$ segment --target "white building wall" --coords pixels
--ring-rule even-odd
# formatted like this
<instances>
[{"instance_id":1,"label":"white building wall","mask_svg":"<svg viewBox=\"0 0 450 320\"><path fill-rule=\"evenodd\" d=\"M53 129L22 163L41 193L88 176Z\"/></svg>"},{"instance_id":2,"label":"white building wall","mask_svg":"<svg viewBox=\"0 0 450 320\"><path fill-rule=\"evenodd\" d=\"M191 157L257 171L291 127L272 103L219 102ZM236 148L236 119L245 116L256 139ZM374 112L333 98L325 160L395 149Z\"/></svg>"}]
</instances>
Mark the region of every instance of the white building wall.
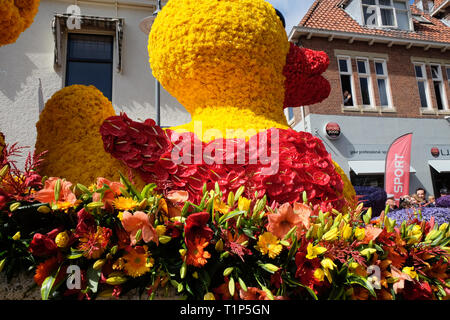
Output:
<instances>
[{"instance_id":1,"label":"white building wall","mask_svg":"<svg viewBox=\"0 0 450 320\"><path fill-rule=\"evenodd\" d=\"M96 1L41 0L39 11L35 18L34 22L19 38L14 44L0 47L0 131L5 134L7 143L18 142L22 145L34 147L36 139L36 129L35 125L39 118L39 79L41 79L44 102L48 100L54 93L64 87L65 60L61 68L54 68L54 40L51 27L51 22L55 13L66 13L69 5L77 4L81 10L81 14L105 17L117 17L125 19L123 42L122 73L117 73L113 65L113 95L112 102L117 113L125 111L133 120L155 118L154 96L155 86L148 60L147 43L147 36L139 30L139 23L143 18L152 14L153 10L149 5L156 2L147 0L98 0L106 3L101 5ZM175 126L190 121L190 116L177 101L161 87L161 126ZM137 6L132 4L141 4L145 6Z\"/></svg>"}]
</instances>

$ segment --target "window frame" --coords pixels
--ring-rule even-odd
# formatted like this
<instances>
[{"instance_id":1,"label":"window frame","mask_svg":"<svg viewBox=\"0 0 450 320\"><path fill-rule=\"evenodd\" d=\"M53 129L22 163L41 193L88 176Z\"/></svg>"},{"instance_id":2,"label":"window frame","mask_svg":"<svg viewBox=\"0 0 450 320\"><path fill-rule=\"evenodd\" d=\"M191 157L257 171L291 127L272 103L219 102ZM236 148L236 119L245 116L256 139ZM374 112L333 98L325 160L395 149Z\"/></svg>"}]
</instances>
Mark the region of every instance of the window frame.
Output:
<instances>
[{"instance_id":1,"label":"window frame","mask_svg":"<svg viewBox=\"0 0 450 320\"><path fill-rule=\"evenodd\" d=\"M358 104L357 99L355 93L355 87L353 70L352 61L352 56L338 55L336 56L338 64L339 80L341 88L341 101L343 108L348 109L358 109ZM352 92L351 91L353 105L345 106L342 97L343 93L343 89L342 84L341 75L349 75L350 77L350 84ZM343 72L340 70L340 66L339 61L341 60L346 60L347 64L347 68L348 70L347 72Z\"/></svg>"},{"instance_id":2,"label":"window frame","mask_svg":"<svg viewBox=\"0 0 450 320\"><path fill-rule=\"evenodd\" d=\"M376 103L375 103L373 87L372 78L369 59L365 57L356 57L355 60L357 68L356 72L357 71L360 89L361 99L361 105L363 109L375 109L376 107ZM361 84L361 78L366 78L368 83L368 91L370 101L370 105L365 105L363 102L363 94ZM365 65L366 73L360 73L359 70L358 65L358 61L363 61Z\"/></svg>"},{"instance_id":3,"label":"window frame","mask_svg":"<svg viewBox=\"0 0 450 320\"><path fill-rule=\"evenodd\" d=\"M419 92L419 97L420 99L419 81L424 82L425 86L425 92L427 104L427 107L425 108L420 105L420 109L423 111L429 111L433 110L433 106L431 98L431 93L430 91L428 78L426 64L424 63L416 62L413 64L414 68L414 72L416 80L417 88ZM422 77L420 79L417 75L416 70L417 65L421 68L422 73Z\"/></svg>"},{"instance_id":4,"label":"window frame","mask_svg":"<svg viewBox=\"0 0 450 320\"><path fill-rule=\"evenodd\" d=\"M444 112L449 111L448 101L447 98L446 89L444 81L444 78L442 70L442 65L437 63L430 63L431 80L433 84L433 90L434 88L434 82L440 82L441 99L443 108L442 110L438 109L437 98L436 96L436 110L439 112ZM433 78L433 72L432 67L437 67L439 72L438 76L439 76L437 79Z\"/></svg>"},{"instance_id":5,"label":"window frame","mask_svg":"<svg viewBox=\"0 0 450 320\"><path fill-rule=\"evenodd\" d=\"M284 109L285 116L289 125L291 125L295 123L295 117L294 108L292 107L288 107ZM292 117L290 117L290 111L292 111Z\"/></svg>"},{"instance_id":6,"label":"window frame","mask_svg":"<svg viewBox=\"0 0 450 320\"><path fill-rule=\"evenodd\" d=\"M68 86L68 74L69 70L68 65L71 62L101 63L105 63L111 64L111 98L106 97L112 102L114 98L114 74L115 52L115 36L109 32L81 31L83 32L67 32L66 38L66 42L64 54L64 74L63 85L64 87ZM104 36L111 37L111 58L107 59L103 59L73 58L70 57L70 48L69 50L70 42L70 37L73 35L100 36Z\"/></svg>"},{"instance_id":7,"label":"window frame","mask_svg":"<svg viewBox=\"0 0 450 320\"><path fill-rule=\"evenodd\" d=\"M393 103L392 94L389 77L389 74L387 68L387 61L384 59L377 58L373 60L375 75L375 77L377 85L378 93L380 100L380 107L382 111L387 110L394 109ZM386 93L388 101L388 105L386 106L381 105L380 91L378 83L378 79L384 79L386 84ZM384 74L383 75L379 75L377 74L376 63L381 63L383 67Z\"/></svg>"},{"instance_id":8,"label":"window frame","mask_svg":"<svg viewBox=\"0 0 450 320\"><path fill-rule=\"evenodd\" d=\"M397 15L397 11L406 12L407 14L409 25L408 31L413 31L413 24L412 19L411 12L408 1L398 0L390 0L391 5L387 5L381 4L379 0L374 0L375 4L371 5L363 3L363 0L359 3L361 4L361 14L363 25L367 27L386 28L394 28L399 29L398 20ZM376 17L376 25L370 25L366 22L364 14L364 7L372 7L375 9ZM392 10L393 14L393 25L383 25L382 17L381 13L381 9ZM407 9L400 9L396 8L394 2L404 2Z\"/></svg>"},{"instance_id":9,"label":"window frame","mask_svg":"<svg viewBox=\"0 0 450 320\"><path fill-rule=\"evenodd\" d=\"M445 65L446 74L448 86L450 89L450 65Z\"/></svg>"}]
</instances>

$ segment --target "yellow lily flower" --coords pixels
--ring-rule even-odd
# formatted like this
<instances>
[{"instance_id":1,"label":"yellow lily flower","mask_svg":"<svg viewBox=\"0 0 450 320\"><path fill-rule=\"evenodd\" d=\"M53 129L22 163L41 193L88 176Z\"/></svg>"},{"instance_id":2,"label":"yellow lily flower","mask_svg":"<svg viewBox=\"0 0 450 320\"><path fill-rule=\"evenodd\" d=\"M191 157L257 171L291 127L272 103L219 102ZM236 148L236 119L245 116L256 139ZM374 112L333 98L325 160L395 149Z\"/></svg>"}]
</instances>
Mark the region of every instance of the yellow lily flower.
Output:
<instances>
[{"instance_id":1,"label":"yellow lily flower","mask_svg":"<svg viewBox=\"0 0 450 320\"><path fill-rule=\"evenodd\" d=\"M314 278L321 282L324 280L325 273L324 272L321 268L317 268L314 272Z\"/></svg>"},{"instance_id":2,"label":"yellow lily flower","mask_svg":"<svg viewBox=\"0 0 450 320\"><path fill-rule=\"evenodd\" d=\"M20 239L21 237L20 231L16 233L12 238L12 239L16 241Z\"/></svg>"},{"instance_id":3,"label":"yellow lily flower","mask_svg":"<svg viewBox=\"0 0 450 320\"><path fill-rule=\"evenodd\" d=\"M336 228L334 228L330 230L323 235L322 239L326 241L333 241L337 239L338 235L338 229Z\"/></svg>"},{"instance_id":4,"label":"yellow lily flower","mask_svg":"<svg viewBox=\"0 0 450 320\"><path fill-rule=\"evenodd\" d=\"M413 279L418 279L418 276L416 271L414 271L414 267L404 267L402 270L403 273L407 274Z\"/></svg>"},{"instance_id":5,"label":"yellow lily flower","mask_svg":"<svg viewBox=\"0 0 450 320\"><path fill-rule=\"evenodd\" d=\"M309 243L307 247L307 253L306 258L309 259L313 259L317 257L318 255L322 254L327 251L327 249L318 245L316 246L315 246L311 243Z\"/></svg>"},{"instance_id":6,"label":"yellow lily flower","mask_svg":"<svg viewBox=\"0 0 450 320\"><path fill-rule=\"evenodd\" d=\"M365 237L365 230L364 228L360 228L358 227L355 231L355 236L357 240L362 241Z\"/></svg>"},{"instance_id":7,"label":"yellow lily flower","mask_svg":"<svg viewBox=\"0 0 450 320\"><path fill-rule=\"evenodd\" d=\"M244 197L240 197L238 200L238 207L240 211L248 211L250 207L251 201L251 200Z\"/></svg>"},{"instance_id":8,"label":"yellow lily flower","mask_svg":"<svg viewBox=\"0 0 450 320\"><path fill-rule=\"evenodd\" d=\"M351 237L352 233L352 229L350 225L346 224L345 224L342 231L342 238L345 240L347 240Z\"/></svg>"},{"instance_id":9,"label":"yellow lily flower","mask_svg":"<svg viewBox=\"0 0 450 320\"><path fill-rule=\"evenodd\" d=\"M329 269L332 270L336 267L336 265L331 259L327 258L326 258L321 261L321 263L322 267L327 270Z\"/></svg>"}]
</instances>

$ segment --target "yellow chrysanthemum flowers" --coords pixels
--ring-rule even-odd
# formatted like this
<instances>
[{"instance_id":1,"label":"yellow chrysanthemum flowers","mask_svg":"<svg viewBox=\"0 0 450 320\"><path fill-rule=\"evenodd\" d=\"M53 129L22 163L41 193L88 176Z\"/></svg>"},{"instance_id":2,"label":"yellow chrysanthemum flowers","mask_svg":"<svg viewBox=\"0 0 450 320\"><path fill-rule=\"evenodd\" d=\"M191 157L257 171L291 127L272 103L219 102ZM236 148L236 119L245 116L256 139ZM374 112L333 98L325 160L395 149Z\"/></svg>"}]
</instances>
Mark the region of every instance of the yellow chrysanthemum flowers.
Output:
<instances>
[{"instance_id":1,"label":"yellow chrysanthemum flowers","mask_svg":"<svg viewBox=\"0 0 450 320\"><path fill-rule=\"evenodd\" d=\"M0 46L13 43L17 40L21 33L27 29L33 22L34 18L38 11L40 0L0 0Z\"/></svg>"},{"instance_id":2,"label":"yellow chrysanthemum flowers","mask_svg":"<svg viewBox=\"0 0 450 320\"><path fill-rule=\"evenodd\" d=\"M215 138L236 136L242 139L249 136L241 132L229 132L240 128L244 132L251 129L260 131L272 128L288 128L283 112L284 90L284 81L283 70L289 48L289 43L283 26L272 5L263 0L180 0L168 2L159 14L154 23L150 34L148 47L151 67L154 75L161 83L191 114L193 122L173 129L195 132L194 123L201 120L203 132L208 129L216 129ZM203 137L204 142L214 137Z\"/></svg>"},{"instance_id":3,"label":"yellow chrysanthemum flowers","mask_svg":"<svg viewBox=\"0 0 450 320\"><path fill-rule=\"evenodd\" d=\"M36 148L37 152L49 150L39 171L42 175L65 178L73 183L80 183L89 185L99 177L103 177L112 180L119 181L118 171L127 172L127 168L105 151L99 129L104 120L116 114L110 102L99 90L92 86L74 85L62 89L54 94L47 102L37 124L37 137Z\"/></svg>"}]
</instances>

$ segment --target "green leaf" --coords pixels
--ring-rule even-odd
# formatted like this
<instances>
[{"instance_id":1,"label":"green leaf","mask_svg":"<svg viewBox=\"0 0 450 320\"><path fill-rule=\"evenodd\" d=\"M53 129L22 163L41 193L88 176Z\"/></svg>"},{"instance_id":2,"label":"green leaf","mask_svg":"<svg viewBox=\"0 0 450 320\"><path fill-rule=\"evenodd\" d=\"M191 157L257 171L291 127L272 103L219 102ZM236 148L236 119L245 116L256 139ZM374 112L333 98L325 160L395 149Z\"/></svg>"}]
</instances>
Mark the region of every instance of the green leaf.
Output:
<instances>
[{"instance_id":1,"label":"green leaf","mask_svg":"<svg viewBox=\"0 0 450 320\"><path fill-rule=\"evenodd\" d=\"M139 192L137 192L136 188L131 183L120 171L119 172L121 183L125 185L127 189L131 192L132 195L137 197L139 201L139 202L143 200L143 198Z\"/></svg>"},{"instance_id":2,"label":"green leaf","mask_svg":"<svg viewBox=\"0 0 450 320\"><path fill-rule=\"evenodd\" d=\"M88 288L94 293L96 293L98 288L98 284L100 279L101 271L101 269L97 270L93 269L93 267L91 267L87 270Z\"/></svg>"},{"instance_id":3,"label":"green leaf","mask_svg":"<svg viewBox=\"0 0 450 320\"><path fill-rule=\"evenodd\" d=\"M243 231L245 235L253 239L257 239L256 238L253 234L252 230L247 228L245 228L241 231Z\"/></svg>"},{"instance_id":4,"label":"green leaf","mask_svg":"<svg viewBox=\"0 0 450 320\"><path fill-rule=\"evenodd\" d=\"M224 215L219 219L219 224L221 224L226 221L234 217L239 216L245 213L247 211L233 211L235 212L231 212Z\"/></svg>"},{"instance_id":5,"label":"green leaf","mask_svg":"<svg viewBox=\"0 0 450 320\"><path fill-rule=\"evenodd\" d=\"M372 295L372 296L377 297L373 287L370 282L366 279L358 276L352 275L347 278L347 283L350 284L358 284L360 285L369 291Z\"/></svg>"},{"instance_id":6,"label":"green leaf","mask_svg":"<svg viewBox=\"0 0 450 320\"><path fill-rule=\"evenodd\" d=\"M150 192L154 190L156 188L156 184L152 183L151 184L147 184L143 189L141 192L141 197L143 198L147 198Z\"/></svg>"},{"instance_id":7,"label":"green leaf","mask_svg":"<svg viewBox=\"0 0 450 320\"><path fill-rule=\"evenodd\" d=\"M305 288L312 297L316 300L318 300L318 298L314 291L311 288L291 279L288 279L286 282L292 285L299 286Z\"/></svg>"},{"instance_id":8,"label":"green leaf","mask_svg":"<svg viewBox=\"0 0 450 320\"><path fill-rule=\"evenodd\" d=\"M48 298L51 292L55 281L57 276L58 276L61 266L60 266L56 272L56 273L47 277L44 281L41 286L41 296L42 300L48 300Z\"/></svg>"}]
</instances>

